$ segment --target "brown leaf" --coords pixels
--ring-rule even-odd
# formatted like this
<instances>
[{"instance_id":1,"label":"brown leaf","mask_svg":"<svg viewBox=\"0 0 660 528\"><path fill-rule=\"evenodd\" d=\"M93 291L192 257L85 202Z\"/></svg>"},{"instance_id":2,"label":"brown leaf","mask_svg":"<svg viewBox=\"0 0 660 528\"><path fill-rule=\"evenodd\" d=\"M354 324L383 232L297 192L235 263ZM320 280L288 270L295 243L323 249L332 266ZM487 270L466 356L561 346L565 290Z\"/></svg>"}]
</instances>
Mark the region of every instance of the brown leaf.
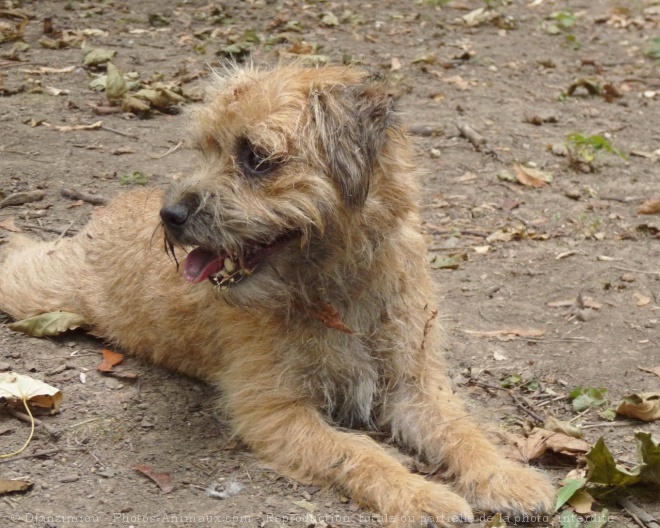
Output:
<instances>
[{"instance_id":1,"label":"brown leaf","mask_svg":"<svg viewBox=\"0 0 660 528\"><path fill-rule=\"evenodd\" d=\"M633 394L625 397L623 402L616 408L616 413L622 415L648 422L660 419L660 391L658 392L652 392Z\"/></svg>"},{"instance_id":2,"label":"brown leaf","mask_svg":"<svg viewBox=\"0 0 660 528\"><path fill-rule=\"evenodd\" d=\"M97 368L100 372L104 372L109 373L114 371L113 367L117 365L123 361L124 357L123 355L107 349L103 349L102 352L103 359Z\"/></svg>"},{"instance_id":3,"label":"brown leaf","mask_svg":"<svg viewBox=\"0 0 660 528\"><path fill-rule=\"evenodd\" d=\"M469 87L469 83L459 75L443 78L441 76L441 80L447 83L451 84L455 86L460 90L467 90Z\"/></svg>"},{"instance_id":4,"label":"brown leaf","mask_svg":"<svg viewBox=\"0 0 660 528\"><path fill-rule=\"evenodd\" d=\"M16 492L20 492L28 490L32 488L33 484L34 483L22 480L11 480L0 478L0 495Z\"/></svg>"},{"instance_id":5,"label":"brown leaf","mask_svg":"<svg viewBox=\"0 0 660 528\"><path fill-rule=\"evenodd\" d=\"M525 462L542 457L549 450L557 453L575 457L580 454L587 453L591 447L586 441L572 437L562 433L555 432L540 428L535 428L527 438L518 437L513 441L517 452L513 454L520 460Z\"/></svg>"},{"instance_id":6,"label":"brown leaf","mask_svg":"<svg viewBox=\"0 0 660 528\"><path fill-rule=\"evenodd\" d=\"M639 206L637 210L638 214L660 214L660 198L651 198Z\"/></svg>"},{"instance_id":7,"label":"brown leaf","mask_svg":"<svg viewBox=\"0 0 660 528\"><path fill-rule=\"evenodd\" d=\"M547 437L546 442L547 447L553 452L570 456L575 456L586 453L591 449L590 444L584 440L563 433L547 431L553 434Z\"/></svg>"},{"instance_id":8,"label":"brown leaf","mask_svg":"<svg viewBox=\"0 0 660 528\"><path fill-rule=\"evenodd\" d=\"M572 506L577 514L584 515L591 513L593 504L595 500L587 491L583 489L579 489L568 499L568 503Z\"/></svg>"},{"instance_id":9,"label":"brown leaf","mask_svg":"<svg viewBox=\"0 0 660 528\"><path fill-rule=\"evenodd\" d=\"M526 186L539 188L547 185L549 181L552 181L552 176L548 173L539 170L522 166L523 165L515 164L513 168L518 182Z\"/></svg>"},{"instance_id":10,"label":"brown leaf","mask_svg":"<svg viewBox=\"0 0 660 528\"><path fill-rule=\"evenodd\" d=\"M135 464L134 469L140 472L154 481L158 485L162 492L166 494L169 493L173 490L173 486L171 483L169 474L165 473L159 473L154 470L150 467L143 464Z\"/></svg>"},{"instance_id":11,"label":"brown leaf","mask_svg":"<svg viewBox=\"0 0 660 528\"><path fill-rule=\"evenodd\" d=\"M11 232L21 232L21 229L16 226L15 223L15 217L11 216L0 222L0 228L4 229Z\"/></svg>"},{"instance_id":12,"label":"brown leaf","mask_svg":"<svg viewBox=\"0 0 660 528\"><path fill-rule=\"evenodd\" d=\"M641 367L636 367L640 370L650 373L654 374L659 377L660 377L660 366L656 367L649 368Z\"/></svg>"},{"instance_id":13,"label":"brown leaf","mask_svg":"<svg viewBox=\"0 0 660 528\"><path fill-rule=\"evenodd\" d=\"M636 304L638 307L642 307L647 305L651 302L651 298L638 292L634 292L633 294L636 299L637 299Z\"/></svg>"}]
</instances>

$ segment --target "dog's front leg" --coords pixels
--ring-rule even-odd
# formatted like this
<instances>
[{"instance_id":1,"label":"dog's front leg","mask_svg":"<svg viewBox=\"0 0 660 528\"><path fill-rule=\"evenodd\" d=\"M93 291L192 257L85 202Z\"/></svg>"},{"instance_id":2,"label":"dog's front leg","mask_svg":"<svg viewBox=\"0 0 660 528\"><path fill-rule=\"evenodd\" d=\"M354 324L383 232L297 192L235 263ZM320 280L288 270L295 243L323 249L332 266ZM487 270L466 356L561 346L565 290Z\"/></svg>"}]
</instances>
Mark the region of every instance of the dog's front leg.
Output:
<instances>
[{"instance_id":1,"label":"dog's front leg","mask_svg":"<svg viewBox=\"0 0 660 528\"><path fill-rule=\"evenodd\" d=\"M482 510L501 512L516 515L527 515L550 511L554 503L554 489L547 477L537 470L523 467L505 457L487 438L482 427L475 423L458 396L453 393L450 380L443 374L445 369L441 361L425 355L416 372L414 367L409 372L410 376L401 380L394 389L388 403L387 419L395 435L400 441L416 450L433 464L442 464L454 479L456 488L475 507Z\"/></svg>"},{"instance_id":2,"label":"dog's front leg","mask_svg":"<svg viewBox=\"0 0 660 528\"><path fill-rule=\"evenodd\" d=\"M412 474L375 442L366 436L339 431L326 422L318 411L281 388L271 386L266 378L240 380L234 377L231 383L239 390L226 392L226 398L236 431L250 448L268 465L277 471L304 482L340 487L349 493L354 501L379 513L393 526L417 526L432 516L437 526L452 526L471 517L471 509L467 502L444 485L427 481L422 476ZM245 387L255 387L254 391Z\"/></svg>"}]
</instances>

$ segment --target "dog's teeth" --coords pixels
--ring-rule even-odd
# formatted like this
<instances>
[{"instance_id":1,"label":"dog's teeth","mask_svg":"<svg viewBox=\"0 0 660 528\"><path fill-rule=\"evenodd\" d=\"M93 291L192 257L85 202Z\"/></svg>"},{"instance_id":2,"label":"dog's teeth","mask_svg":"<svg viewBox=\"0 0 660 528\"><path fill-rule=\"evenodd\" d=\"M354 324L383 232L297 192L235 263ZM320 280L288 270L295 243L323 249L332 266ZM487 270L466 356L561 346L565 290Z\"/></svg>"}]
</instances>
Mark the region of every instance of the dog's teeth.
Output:
<instances>
[{"instance_id":1,"label":"dog's teeth","mask_svg":"<svg viewBox=\"0 0 660 528\"><path fill-rule=\"evenodd\" d=\"M229 273L231 273L235 270L236 266L234 262L231 258L227 257L224 260L224 268L223 272L225 270Z\"/></svg>"},{"instance_id":2,"label":"dog's teeth","mask_svg":"<svg viewBox=\"0 0 660 528\"><path fill-rule=\"evenodd\" d=\"M225 269L221 269L219 273L223 278L228 278L230 275L230 273Z\"/></svg>"}]
</instances>

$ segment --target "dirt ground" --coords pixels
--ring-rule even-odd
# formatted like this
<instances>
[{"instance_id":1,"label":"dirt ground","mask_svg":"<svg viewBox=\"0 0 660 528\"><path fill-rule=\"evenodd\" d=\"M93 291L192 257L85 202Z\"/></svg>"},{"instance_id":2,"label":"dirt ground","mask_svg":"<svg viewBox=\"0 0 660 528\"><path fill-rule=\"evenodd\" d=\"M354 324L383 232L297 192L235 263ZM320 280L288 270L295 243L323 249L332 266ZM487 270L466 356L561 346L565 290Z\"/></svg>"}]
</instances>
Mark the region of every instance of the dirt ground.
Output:
<instances>
[{"instance_id":1,"label":"dirt ground","mask_svg":"<svg viewBox=\"0 0 660 528\"><path fill-rule=\"evenodd\" d=\"M405 92L400 106L412 128L423 177L424 227L442 296L449 356L458 391L472 400L475 417L521 437L548 414L581 425L590 445L603 435L616 460L631 467L637 458L633 434L640 430L660 435L658 425L619 417L610 423L599 415L629 394L659 390L659 376L639 369L660 367L660 216L639 214L638 207L660 194L660 8L657 0L398 1L301 2L297 0L53 1L0 1L0 200L20 191L44 190L44 200L0 208L0 244L16 229L47 239L75 234L97 205L62 197L62 187L109 197L138 184L161 187L191 166L192 151L186 147L180 104L199 99L209 66L220 65L226 54L250 51L256 63L274 63L282 56L314 55L316 60L356 63L396 78ZM299 485L262 467L232 436L209 387L127 357L120 368L138 374L137 382L98 373L102 343L78 332L41 340L13 332L0 324L0 371L10 370L46 381L64 391L60 414L44 417L23 457L0 459L0 477L33 482L28 492L0 495L0 525L149 527L168 522L181 526L379 526L338 491ZM143 88L161 82L185 100L161 90L169 100L136 103L115 114L104 93L88 86L106 67L83 64L86 52L97 47L117 52L112 61L122 73L136 72ZM616 505L616 498L629 493L635 503L660 520L657 490L638 488L600 498L592 511L610 510L610 527L638 526ZM28 438L29 425L0 410L0 453L13 452ZM566 396L576 387L606 387L608 403L576 414ZM557 484L585 459L548 454L532 463L551 472ZM134 468L139 463L169 475L174 489L168 494ZM207 486L226 489L234 481L242 491L224 501L207 494ZM499 389L502 379L519 374L511 393ZM606 144L592 155L579 139ZM535 526L561 526L558 514ZM101 121L97 128L62 130ZM407 457L407 463L423 473L428 470ZM522 397L531 403L531 413L522 410Z\"/></svg>"}]
</instances>

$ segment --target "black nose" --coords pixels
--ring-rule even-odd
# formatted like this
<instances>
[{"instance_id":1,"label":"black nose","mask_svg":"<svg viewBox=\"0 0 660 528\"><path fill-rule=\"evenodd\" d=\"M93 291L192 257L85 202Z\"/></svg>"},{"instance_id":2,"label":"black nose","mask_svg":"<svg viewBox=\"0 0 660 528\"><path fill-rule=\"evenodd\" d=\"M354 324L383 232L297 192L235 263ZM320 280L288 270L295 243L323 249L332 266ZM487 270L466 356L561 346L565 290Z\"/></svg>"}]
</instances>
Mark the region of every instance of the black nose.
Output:
<instances>
[{"instance_id":1,"label":"black nose","mask_svg":"<svg viewBox=\"0 0 660 528\"><path fill-rule=\"evenodd\" d=\"M186 205L179 203L164 206L160 211L160 217L166 226L172 228L181 228L186 222L189 216L189 209Z\"/></svg>"}]
</instances>

